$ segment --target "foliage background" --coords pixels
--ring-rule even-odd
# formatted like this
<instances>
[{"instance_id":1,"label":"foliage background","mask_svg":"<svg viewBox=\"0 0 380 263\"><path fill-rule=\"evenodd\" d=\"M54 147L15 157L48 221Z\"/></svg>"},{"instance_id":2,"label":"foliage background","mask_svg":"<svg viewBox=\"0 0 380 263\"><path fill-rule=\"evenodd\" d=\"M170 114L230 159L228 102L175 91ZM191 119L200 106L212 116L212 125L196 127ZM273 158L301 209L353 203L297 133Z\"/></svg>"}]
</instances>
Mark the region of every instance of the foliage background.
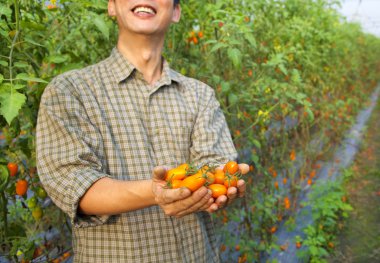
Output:
<instances>
[{"instance_id":1,"label":"foliage background","mask_svg":"<svg viewBox=\"0 0 380 263\"><path fill-rule=\"evenodd\" d=\"M167 39L165 55L173 68L186 75L202 80L215 89L238 149L241 153L241 160L253 165L253 177L247 178L250 188L245 199L232 208L219 214L217 218L222 226L234 222L243 228L239 243L226 232L221 233L228 251L237 251L241 260L258 260L275 249L281 249L275 239L276 228L280 222L294 217L293 211L298 207L297 198L302 185L312 184L318 166L316 161L327 157L332 145L338 141L379 80L380 39L362 32L359 25L345 22L335 9L339 1L321 0L257 0L253 1L235 0L210 0L204 1L188 0L182 2L182 21L172 26ZM42 254L51 258L64 254L70 245L62 240L50 241L43 235L51 226L66 234L65 217L43 195L38 196L41 186L35 166L35 128L40 96L48 82L55 76L63 72L95 63L108 56L116 42L117 32L116 23L107 16L107 1L80 0L76 1L64 1L0 0L0 122L3 140L0 145L1 184L1 253L14 260L29 260ZM26 179L30 188L25 196L16 196L15 183L21 179ZM315 135L325 146L318 152L308 147ZM9 162L17 162L19 169L17 176L10 176L6 168ZM32 215L38 206L45 214L39 219ZM319 246L329 250L328 244L333 238L332 234ZM35 206L28 205L33 196L38 198ZM296 161L300 167L296 172L293 168ZM51 252L57 245L61 250Z\"/></svg>"}]
</instances>

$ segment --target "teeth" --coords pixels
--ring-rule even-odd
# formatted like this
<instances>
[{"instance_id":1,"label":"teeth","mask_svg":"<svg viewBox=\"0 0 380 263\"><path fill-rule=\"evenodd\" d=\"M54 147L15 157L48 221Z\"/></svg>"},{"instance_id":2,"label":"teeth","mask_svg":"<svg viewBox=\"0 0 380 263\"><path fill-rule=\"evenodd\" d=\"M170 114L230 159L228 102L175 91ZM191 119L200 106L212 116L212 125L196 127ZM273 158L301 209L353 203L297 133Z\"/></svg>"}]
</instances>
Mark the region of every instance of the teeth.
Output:
<instances>
[{"instance_id":1,"label":"teeth","mask_svg":"<svg viewBox=\"0 0 380 263\"><path fill-rule=\"evenodd\" d=\"M143 12L151 14L155 14L154 10L150 8L146 7L138 7L133 11L136 13Z\"/></svg>"}]
</instances>

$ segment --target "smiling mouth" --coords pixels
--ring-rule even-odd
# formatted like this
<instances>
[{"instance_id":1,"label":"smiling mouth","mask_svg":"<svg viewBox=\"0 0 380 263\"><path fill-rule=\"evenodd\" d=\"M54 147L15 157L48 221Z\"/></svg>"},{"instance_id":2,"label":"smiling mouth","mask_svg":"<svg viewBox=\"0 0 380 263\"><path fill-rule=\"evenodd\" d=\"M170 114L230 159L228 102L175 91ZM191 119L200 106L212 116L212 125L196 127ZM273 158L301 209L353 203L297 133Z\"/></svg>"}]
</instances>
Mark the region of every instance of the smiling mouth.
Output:
<instances>
[{"instance_id":1,"label":"smiling mouth","mask_svg":"<svg viewBox=\"0 0 380 263\"><path fill-rule=\"evenodd\" d=\"M139 7L135 7L132 11L134 12L132 13L139 14L149 14L153 15L156 14L156 10L151 7L145 6L137 6Z\"/></svg>"}]
</instances>

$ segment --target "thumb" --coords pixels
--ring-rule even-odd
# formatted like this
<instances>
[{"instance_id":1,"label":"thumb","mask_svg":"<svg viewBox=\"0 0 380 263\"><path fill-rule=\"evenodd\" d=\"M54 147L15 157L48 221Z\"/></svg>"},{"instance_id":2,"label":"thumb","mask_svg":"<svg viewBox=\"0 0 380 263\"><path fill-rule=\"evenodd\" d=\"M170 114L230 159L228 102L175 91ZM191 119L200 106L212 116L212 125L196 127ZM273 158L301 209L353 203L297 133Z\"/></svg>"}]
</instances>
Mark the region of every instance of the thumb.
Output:
<instances>
[{"instance_id":1,"label":"thumb","mask_svg":"<svg viewBox=\"0 0 380 263\"><path fill-rule=\"evenodd\" d=\"M165 180L165 179L167 168L163 166L156 166L155 168L154 166L153 173L153 179L158 180Z\"/></svg>"}]
</instances>

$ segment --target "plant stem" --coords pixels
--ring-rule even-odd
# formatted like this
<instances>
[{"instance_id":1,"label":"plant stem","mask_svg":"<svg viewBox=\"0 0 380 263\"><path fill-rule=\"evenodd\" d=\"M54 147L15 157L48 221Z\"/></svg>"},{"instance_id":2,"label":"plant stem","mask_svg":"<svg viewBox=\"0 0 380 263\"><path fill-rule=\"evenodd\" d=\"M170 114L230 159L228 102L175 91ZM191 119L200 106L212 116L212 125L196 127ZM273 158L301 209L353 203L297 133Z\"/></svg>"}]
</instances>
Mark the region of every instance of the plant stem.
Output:
<instances>
[{"instance_id":1,"label":"plant stem","mask_svg":"<svg viewBox=\"0 0 380 263\"><path fill-rule=\"evenodd\" d=\"M4 226L4 235L7 236L7 231L8 227L7 220L7 212L8 214L7 207L7 200L5 196L4 191L2 191L0 192L1 202L3 206L2 209L3 214Z\"/></svg>"},{"instance_id":2,"label":"plant stem","mask_svg":"<svg viewBox=\"0 0 380 263\"><path fill-rule=\"evenodd\" d=\"M16 42L18 38L20 26L19 19L19 5L18 0L14 0L15 17L16 21L16 33L13 39L9 56L9 66L10 82L12 86L13 84L13 52Z\"/></svg>"}]
</instances>

